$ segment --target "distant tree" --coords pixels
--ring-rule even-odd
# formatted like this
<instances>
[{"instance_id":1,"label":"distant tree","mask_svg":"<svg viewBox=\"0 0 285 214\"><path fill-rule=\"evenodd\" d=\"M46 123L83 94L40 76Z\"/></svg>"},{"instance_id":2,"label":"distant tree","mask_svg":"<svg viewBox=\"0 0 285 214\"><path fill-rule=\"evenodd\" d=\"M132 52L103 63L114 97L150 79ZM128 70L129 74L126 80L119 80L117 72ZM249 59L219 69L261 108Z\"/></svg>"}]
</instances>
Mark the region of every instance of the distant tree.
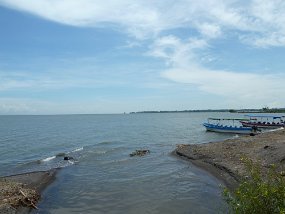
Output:
<instances>
[{"instance_id":1,"label":"distant tree","mask_svg":"<svg viewBox=\"0 0 285 214\"><path fill-rule=\"evenodd\" d=\"M236 113L237 111L233 109L230 109L229 112L232 113Z\"/></svg>"},{"instance_id":2,"label":"distant tree","mask_svg":"<svg viewBox=\"0 0 285 214\"><path fill-rule=\"evenodd\" d=\"M264 112L268 112L269 111L269 107L266 106L262 108L263 113Z\"/></svg>"}]
</instances>

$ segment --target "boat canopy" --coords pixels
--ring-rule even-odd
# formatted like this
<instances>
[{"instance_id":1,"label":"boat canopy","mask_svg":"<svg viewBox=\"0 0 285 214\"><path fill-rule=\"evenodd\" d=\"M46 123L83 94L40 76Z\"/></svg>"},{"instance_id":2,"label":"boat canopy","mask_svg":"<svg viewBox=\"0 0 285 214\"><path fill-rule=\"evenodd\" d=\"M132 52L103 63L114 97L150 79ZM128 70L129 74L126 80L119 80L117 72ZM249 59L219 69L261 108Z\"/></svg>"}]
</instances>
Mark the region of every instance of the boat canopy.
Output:
<instances>
[{"instance_id":1,"label":"boat canopy","mask_svg":"<svg viewBox=\"0 0 285 214\"><path fill-rule=\"evenodd\" d=\"M247 121L250 119L240 118L208 118L208 120L213 120L222 121L223 120L232 121L236 120L237 121Z\"/></svg>"},{"instance_id":2,"label":"boat canopy","mask_svg":"<svg viewBox=\"0 0 285 214\"><path fill-rule=\"evenodd\" d=\"M285 117L285 116L280 116L266 115L244 115L247 117L262 118L269 118L276 119L280 119L284 117Z\"/></svg>"}]
</instances>

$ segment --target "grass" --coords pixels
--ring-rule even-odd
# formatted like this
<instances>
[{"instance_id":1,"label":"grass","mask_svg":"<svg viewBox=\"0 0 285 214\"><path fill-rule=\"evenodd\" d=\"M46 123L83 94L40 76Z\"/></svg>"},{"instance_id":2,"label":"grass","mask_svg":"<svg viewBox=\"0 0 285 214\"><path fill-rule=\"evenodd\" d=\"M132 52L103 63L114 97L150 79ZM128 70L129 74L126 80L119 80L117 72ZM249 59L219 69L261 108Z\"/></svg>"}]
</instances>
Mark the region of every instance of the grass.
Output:
<instances>
[{"instance_id":1,"label":"grass","mask_svg":"<svg viewBox=\"0 0 285 214\"><path fill-rule=\"evenodd\" d=\"M260 163L253 163L253 161L247 158L242 158L246 166L248 176L245 177L241 183L238 188L231 192L226 188L223 191L223 195L225 200L229 206L230 213L243 214L276 214L285 214L285 179L283 176L284 174L280 173L274 165L272 165L266 174L262 173L261 167Z\"/></svg>"}]
</instances>

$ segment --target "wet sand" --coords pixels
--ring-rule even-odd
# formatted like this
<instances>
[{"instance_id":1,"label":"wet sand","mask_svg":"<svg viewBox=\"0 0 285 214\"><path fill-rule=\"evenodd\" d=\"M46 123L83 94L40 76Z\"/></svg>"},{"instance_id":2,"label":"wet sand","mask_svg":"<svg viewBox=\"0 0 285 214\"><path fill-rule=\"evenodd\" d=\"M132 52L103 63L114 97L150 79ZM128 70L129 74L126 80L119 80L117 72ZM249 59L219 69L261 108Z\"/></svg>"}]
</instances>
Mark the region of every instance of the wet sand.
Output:
<instances>
[{"instance_id":1,"label":"wet sand","mask_svg":"<svg viewBox=\"0 0 285 214\"><path fill-rule=\"evenodd\" d=\"M224 185L231 189L236 188L243 176L246 176L245 166L241 159L243 156L251 159L255 162L260 162L262 166L262 171L267 171L272 164L275 164L279 170L285 169L285 129L276 131L264 133L254 136L244 136L234 139L230 139L219 142L211 142L204 144L197 144L177 145L176 149L173 153L178 156L190 160L193 164L206 170L221 180Z\"/></svg>"},{"instance_id":2,"label":"wet sand","mask_svg":"<svg viewBox=\"0 0 285 214\"><path fill-rule=\"evenodd\" d=\"M59 169L51 169L53 170L27 173L9 176L0 178L0 213L15 214L15 213L19 214L28 214L31 210L36 208L36 204L40 198L40 194L49 184L55 180L56 173Z\"/></svg>"}]
</instances>

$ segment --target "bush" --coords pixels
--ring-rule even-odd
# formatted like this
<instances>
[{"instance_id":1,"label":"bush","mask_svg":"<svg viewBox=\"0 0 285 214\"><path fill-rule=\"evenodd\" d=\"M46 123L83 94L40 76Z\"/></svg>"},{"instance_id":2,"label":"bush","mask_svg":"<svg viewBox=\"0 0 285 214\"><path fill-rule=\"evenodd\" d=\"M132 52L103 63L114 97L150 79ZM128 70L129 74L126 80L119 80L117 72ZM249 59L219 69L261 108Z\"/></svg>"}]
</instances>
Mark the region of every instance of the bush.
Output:
<instances>
[{"instance_id":1,"label":"bush","mask_svg":"<svg viewBox=\"0 0 285 214\"><path fill-rule=\"evenodd\" d=\"M226 201L229 207L231 213L258 214L275 214L273 213L285 214L285 180L281 173L277 170L275 166L272 166L266 174L262 173L260 164L254 164L251 160L244 158L243 160L246 166L246 170L249 176L245 177L237 189L235 189L232 193L225 187L223 194Z\"/></svg>"}]
</instances>

